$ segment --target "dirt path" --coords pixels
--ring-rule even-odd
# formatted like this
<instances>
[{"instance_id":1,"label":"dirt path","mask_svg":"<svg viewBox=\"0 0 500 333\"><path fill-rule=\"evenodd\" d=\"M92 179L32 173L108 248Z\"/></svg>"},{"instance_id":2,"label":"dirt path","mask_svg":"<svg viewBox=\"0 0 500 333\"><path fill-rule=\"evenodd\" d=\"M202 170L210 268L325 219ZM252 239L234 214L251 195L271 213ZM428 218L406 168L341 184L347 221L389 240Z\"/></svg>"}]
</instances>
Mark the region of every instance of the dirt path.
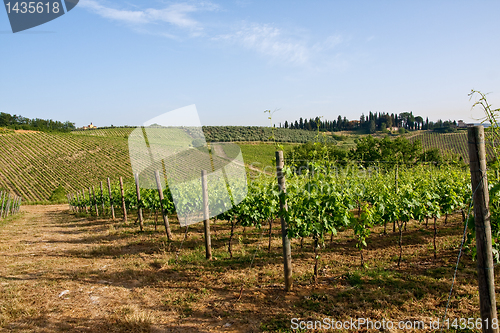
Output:
<instances>
[{"instance_id":1,"label":"dirt path","mask_svg":"<svg viewBox=\"0 0 500 333\"><path fill-rule=\"evenodd\" d=\"M107 220L90 220L76 217L68 211L68 205L22 207L22 214L0 225L0 331L45 332L63 331L82 332L216 332L220 331L249 332L260 331L258 313L253 319L244 313L256 308L254 304L235 304L239 289L223 287L224 280L235 278L222 272L206 277L196 264L185 264L180 271L168 264L174 259L177 242L167 248L164 237L157 233L136 235L131 231L138 228ZM258 297L273 299L278 303L276 290L271 290L267 298L264 293ZM198 235L194 229L191 239L195 241Z\"/></svg>"},{"instance_id":2,"label":"dirt path","mask_svg":"<svg viewBox=\"0 0 500 333\"><path fill-rule=\"evenodd\" d=\"M150 218L145 225L145 232L140 233L136 225L92 217L79 217L68 211L67 205L52 206L25 206L20 215L0 221L0 332L289 332L291 318L308 318L315 319L328 317L344 320L359 318L406 320L427 320L443 315L456 258L456 246L461 240L461 215L450 218L447 225L439 224L438 259L434 259L432 244L432 231L415 222L410 223L404 237L403 263L397 268L398 233L383 235L383 225L373 229L363 256L370 267L362 270L359 266L359 251L355 248L352 231L341 232L321 250L320 276L316 282L312 276L314 259L311 239L306 239L303 249L299 240L292 240L294 291L283 293L281 243L278 223L273 233L271 251L267 251L268 239L256 228L238 228L233 243L233 259L226 251L231 227L225 221L213 225L212 251L216 260L206 261L203 244L203 225L190 226L188 239L183 242L184 230L171 220L175 240L168 242L161 225L156 232ZM448 313L451 318L473 318L478 316L479 307L475 279L475 265L465 252L457 277L454 296ZM496 268L497 286L500 273ZM256 253L255 262L249 264Z\"/></svg>"},{"instance_id":3,"label":"dirt path","mask_svg":"<svg viewBox=\"0 0 500 333\"><path fill-rule=\"evenodd\" d=\"M84 255L92 252L101 237L107 233L107 228L98 223L90 223L85 219L78 219L68 213L67 204L56 206L29 206L23 207L21 216L2 226L0 230L0 280L2 299L1 303L0 324L7 329L29 329L42 332L65 330L80 331L106 331L111 313L106 304L129 304L134 307L137 303L132 290L124 286L112 286L112 281L106 281L99 277L99 272L106 272L112 261L104 258L98 259Z\"/></svg>"}]
</instances>

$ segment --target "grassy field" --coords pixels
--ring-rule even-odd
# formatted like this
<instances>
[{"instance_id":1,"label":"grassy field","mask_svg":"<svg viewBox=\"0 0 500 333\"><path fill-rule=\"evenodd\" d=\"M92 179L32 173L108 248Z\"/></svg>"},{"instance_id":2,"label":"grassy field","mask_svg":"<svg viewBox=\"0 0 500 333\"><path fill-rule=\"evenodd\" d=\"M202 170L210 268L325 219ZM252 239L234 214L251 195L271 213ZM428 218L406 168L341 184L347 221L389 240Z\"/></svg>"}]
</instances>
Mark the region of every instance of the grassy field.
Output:
<instances>
[{"instance_id":1,"label":"grassy field","mask_svg":"<svg viewBox=\"0 0 500 333\"><path fill-rule=\"evenodd\" d=\"M274 144L258 143L238 143L242 152L244 158L245 164L250 165L260 169L266 169L270 170L275 167L275 157L276 147ZM284 151L290 150L295 144L283 144Z\"/></svg>"},{"instance_id":2,"label":"grassy field","mask_svg":"<svg viewBox=\"0 0 500 333\"><path fill-rule=\"evenodd\" d=\"M156 232L151 219L146 221L145 233L140 233L136 224L74 215L68 211L65 206L24 206L21 214L0 223L0 331L25 332L291 332L291 319L320 320L327 317L336 320L367 318L372 320L417 321L428 322L444 316L462 230L461 216L452 216L445 226L441 218L438 222L439 232L437 237L438 257L433 259L432 229L411 221L403 237L403 259L401 267L397 268L398 234L383 235L383 228L374 228L364 255L368 268L360 269L360 258L351 231L341 232L331 242L327 239L320 253L319 279L313 280L314 253L311 240L292 240L294 288L290 293L283 292L281 239L278 222L272 233L270 251L268 251L268 230L236 228L232 259L226 251L230 232L227 222L212 222L213 261L205 261L204 256L202 224L192 225L184 242L184 230L173 220L174 241L169 243L161 227ZM461 260L448 313L450 319L479 317L479 311L475 264L467 252ZM494 269L499 285L499 266Z\"/></svg>"}]
</instances>

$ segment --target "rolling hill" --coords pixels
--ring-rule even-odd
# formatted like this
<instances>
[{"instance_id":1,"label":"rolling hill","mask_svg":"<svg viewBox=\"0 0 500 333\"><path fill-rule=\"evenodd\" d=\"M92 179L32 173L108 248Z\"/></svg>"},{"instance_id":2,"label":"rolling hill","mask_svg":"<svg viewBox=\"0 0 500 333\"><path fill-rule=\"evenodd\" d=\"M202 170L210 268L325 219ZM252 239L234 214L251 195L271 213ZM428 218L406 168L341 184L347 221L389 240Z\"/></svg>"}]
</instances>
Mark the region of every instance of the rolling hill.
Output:
<instances>
[{"instance_id":1,"label":"rolling hill","mask_svg":"<svg viewBox=\"0 0 500 333\"><path fill-rule=\"evenodd\" d=\"M442 155L454 158L460 158L467 164L469 160L467 142L467 131L459 131L455 133L438 133L430 131L422 131L407 137L412 142L419 140L421 141L423 149L426 150L434 148L438 148ZM486 132L486 147L488 160L492 159L493 154L491 135L490 133Z\"/></svg>"},{"instance_id":2,"label":"rolling hill","mask_svg":"<svg viewBox=\"0 0 500 333\"><path fill-rule=\"evenodd\" d=\"M0 190L5 189L23 197L26 201L46 201L60 184L66 191L72 192L92 185L96 186L109 176L115 183L121 175L126 180L132 180L132 170L128 150L128 137L135 128L108 128L85 131L74 131L70 133L53 133L26 131L0 130ZM467 140L467 133L462 131L457 133L443 134L425 131L408 135L410 141L420 140L425 150L433 148L437 148L444 154L461 157L464 161L468 163ZM271 167L275 148L272 144L250 142L246 143L239 142L246 163L258 168ZM210 134L206 133L207 141L211 140ZM235 129L239 133L245 133Z\"/></svg>"},{"instance_id":3,"label":"rolling hill","mask_svg":"<svg viewBox=\"0 0 500 333\"><path fill-rule=\"evenodd\" d=\"M99 137L69 133L50 133L26 131L5 131L0 136L0 188L7 189L21 196L27 201L38 201L48 199L54 190L60 185L69 191L93 185L107 177L116 178L120 176L130 178L132 174L127 146L127 138L114 136Z\"/></svg>"}]
</instances>

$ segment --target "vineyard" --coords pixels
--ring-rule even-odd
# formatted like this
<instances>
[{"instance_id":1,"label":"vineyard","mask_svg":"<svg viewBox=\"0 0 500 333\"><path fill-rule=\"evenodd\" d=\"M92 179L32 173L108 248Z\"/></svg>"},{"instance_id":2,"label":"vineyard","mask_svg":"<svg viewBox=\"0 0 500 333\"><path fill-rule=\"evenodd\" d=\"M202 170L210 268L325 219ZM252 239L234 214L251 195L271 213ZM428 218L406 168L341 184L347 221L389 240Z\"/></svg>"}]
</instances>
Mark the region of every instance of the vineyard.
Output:
<instances>
[{"instance_id":1,"label":"vineyard","mask_svg":"<svg viewBox=\"0 0 500 333\"><path fill-rule=\"evenodd\" d=\"M236 141L241 142L247 141L254 142L273 142L270 138L273 134L273 129L268 127L246 126L203 126L202 128L207 142L232 142ZM316 140L317 134L314 132L303 130L296 130L281 128L274 128L274 138L276 142L291 143L303 143ZM119 128L102 128L87 130L72 131L73 134L80 135L106 137L127 137L136 127L121 127ZM328 142L336 142L333 138L329 137Z\"/></svg>"},{"instance_id":2,"label":"vineyard","mask_svg":"<svg viewBox=\"0 0 500 333\"><path fill-rule=\"evenodd\" d=\"M21 198L15 195L10 194L5 191L0 191L0 219L9 217L10 216L14 215L19 212L21 204Z\"/></svg>"},{"instance_id":3,"label":"vineyard","mask_svg":"<svg viewBox=\"0 0 500 333\"><path fill-rule=\"evenodd\" d=\"M59 185L63 186L67 193L73 192L84 187L89 183L95 183L107 177L117 177L121 176L126 180L132 179L127 140L133 128L107 128L84 131L76 131L69 133L49 133L6 130L0 132L0 188L10 189L14 193L23 197L24 201L41 201L48 200L52 193ZM445 155L461 156L464 161L468 161L466 146L466 134L462 132L447 134L428 132L422 132L416 135L408 137L410 141L421 140L424 151L436 147ZM258 144L250 143L239 143L246 163L260 169L273 166L274 148L272 144ZM303 131L313 135L311 131ZM283 147L287 150L291 145Z\"/></svg>"},{"instance_id":4,"label":"vineyard","mask_svg":"<svg viewBox=\"0 0 500 333\"><path fill-rule=\"evenodd\" d=\"M129 134L137 127L119 127L117 128L99 128L83 130L78 130L72 131L72 134L79 136L85 136L108 137L113 137L128 138Z\"/></svg>"},{"instance_id":5,"label":"vineyard","mask_svg":"<svg viewBox=\"0 0 500 333\"><path fill-rule=\"evenodd\" d=\"M98 138L90 136L80 136L69 133L61 133L53 134L41 132L9 132L0 135L0 187L8 189L23 197L26 201L38 201L47 200L55 189L60 185L67 191L72 191L82 187L90 181L96 181L110 175L119 175L130 177L131 170L126 139L117 137Z\"/></svg>"},{"instance_id":6,"label":"vineyard","mask_svg":"<svg viewBox=\"0 0 500 333\"><path fill-rule=\"evenodd\" d=\"M364 265L362 254L372 227L379 225L384 227L384 231L399 232L402 236L408 222L413 219L428 226L429 218L434 224L439 217L446 216L460 212L464 220L470 201L470 189L468 172L459 168L445 167L437 168L431 165L422 165L412 168L395 167L391 169L370 168L364 169L354 165L343 167L322 164L318 162L310 164L308 169L300 173L294 172L289 167L285 169L287 188L286 198L288 202L288 210L285 216L288 226L288 237L301 239L310 238L316 243L324 245L328 236L332 243L335 235L341 231L352 230L357 249L360 251L360 266ZM145 210L158 221L161 204L166 215L178 221L185 217L183 212L177 213L169 189L163 189L164 199L161 203L157 190L140 188L140 200L138 200L135 183L127 183L122 190L118 184L111 186L109 192L82 190L67 197L73 208L97 215L100 211L109 211L111 207L124 207L126 212ZM265 225L272 225L272 221L279 217L280 192L275 177L261 174L248 183L248 194L242 202L216 218L230 223L233 229L237 225L260 229ZM216 192L224 189L212 189L209 204L210 210L215 210L220 199ZM189 207L196 211L202 211L202 202L190 200ZM434 240L434 256L437 256L436 245ZM185 198L190 198L189 193L184 193ZM228 250L231 254L231 239ZM398 266L401 260L399 256Z\"/></svg>"},{"instance_id":7,"label":"vineyard","mask_svg":"<svg viewBox=\"0 0 500 333\"><path fill-rule=\"evenodd\" d=\"M26 201L39 202L48 200L53 192L58 186L62 186L67 193L73 192L107 177L122 177L127 180L132 180L132 175L128 147L128 137L134 128L110 128L87 131L76 131L69 133L49 133L29 131L0 130L0 188L5 188L20 196ZM246 160L256 168L262 169L266 166L272 166L272 158L274 154L274 146L270 144L241 144L241 149Z\"/></svg>"},{"instance_id":8,"label":"vineyard","mask_svg":"<svg viewBox=\"0 0 500 333\"><path fill-rule=\"evenodd\" d=\"M317 133L312 131L293 129L262 127L226 126L203 126L203 131L208 142L221 142L244 141L254 141L271 142L273 141L287 143L305 143L311 141L315 141L317 138ZM336 141L329 135L326 140L333 143ZM270 138L274 136L274 140Z\"/></svg>"},{"instance_id":9,"label":"vineyard","mask_svg":"<svg viewBox=\"0 0 500 333\"><path fill-rule=\"evenodd\" d=\"M294 273L295 283L303 287L309 285L315 285L338 278L329 274L330 269L348 280L352 285L363 284L362 275L351 276L352 269L373 271L398 270L417 264L420 257L411 255L413 249L424 247L426 265L449 258L459 244L459 237L454 244L443 243L443 232L449 234L452 227L458 236L462 231L471 202L470 175L467 168L423 164L410 168L398 165L381 168L377 166L363 168L356 164L340 166L322 161L310 162L307 169L298 172L292 168L293 161L287 161L284 173L286 180L286 195L280 191L275 176L260 174L249 182L248 195L241 203L212 220L212 229L225 230L223 243L215 244L217 257L240 263L238 268L248 270L255 261L264 266L269 255L263 255L262 251L272 252L276 244L276 229L282 216L288 224L288 236L292 241L292 257L300 262L300 274ZM119 184L114 184L108 191L83 190L68 197L74 212L79 216L102 218L113 214L115 219L123 219L127 214L128 222L122 227L132 228L134 219L137 232L165 234L165 239L177 245L168 248L166 255L171 257L171 265L185 265L190 259L192 249L200 249L203 245L202 239L188 237L188 233L199 233L199 227L178 227L184 215L176 211L169 189L163 189L164 200L160 201L157 189L140 189L140 200L137 195L135 183L126 183L122 191ZM325 258L340 242L350 258L349 268L330 268L334 263ZM322 303L332 304L327 295L312 292L316 301L300 302L302 307L314 306L314 311L305 313L329 313ZM380 247L383 242L391 251L389 261L377 262L373 256L374 246ZM421 309L421 316L443 315L448 306L445 302L436 307ZM467 235L466 248L469 257L474 255L474 229L472 224ZM409 281L429 280L428 271L424 270L403 279ZM267 282L273 285L283 283L283 277L276 274ZM240 276L241 287L239 299L244 289L254 284ZM285 197L289 208L284 214L280 214L280 201ZM409 301L419 301L419 291L408 291ZM498 226L494 226L493 235L496 244L500 243ZM500 211L495 203L492 208L493 220L498 218ZM498 202L499 191L492 191L492 202ZM285 324L268 323L269 327L289 327ZM171 225L162 226L162 212ZM451 276L450 264L440 270ZM440 298L446 298L446 287L440 286L441 294ZM189 203L201 209L203 202L195 201ZM183 251L182 244L190 238L188 248ZM452 310L456 314L463 311L455 306ZM305 251L313 255L302 260ZM170 228L180 230L171 236ZM214 207L218 203L209 201L209 206ZM378 238L382 236L388 237L384 241ZM176 262L179 256L186 259Z\"/></svg>"},{"instance_id":10,"label":"vineyard","mask_svg":"<svg viewBox=\"0 0 500 333\"><path fill-rule=\"evenodd\" d=\"M45 255L45 243L34 240L25 232L13 234L12 242L22 236L19 261L36 259L37 265L27 262L14 267L7 258L2 275L25 281L25 276L35 276L46 293L55 294L46 307L20 283L0 278L10 288L0 292L0 326L12 325L15 319L30 323L25 328L64 324L67 330L83 326L103 331L154 331L160 327L195 329L203 327L225 330L233 325L244 331L289 331L291 318L319 318L327 316L343 319L366 316L376 319L426 320L443 317L445 312L450 317L478 317L478 299L472 259L475 255L473 223L469 223L463 258L450 302L446 301L450 289L456 257L471 202L470 172L467 167L420 162L411 164L358 161L329 162L318 149L316 157L307 162L287 159L283 172L287 193L281 191L274 172L249 173L247 195L243 201L211 220L213 260L205 260L202 224L181 226L187 215L186 206L175 206L170 188L156 189L141 188L130 176L131 170L95 173L66 190L71 209L68 215L67 206L53 208L36 223L37 234L52 230L42 238L58 246ZM73 133L44 138L57 146L55 137L79 147L95 144L96 155L116 149L127 152L125 134L94 136L86 134ZM280 218L287 222L293 268L293 288L289 294L283 294L283 258L280 229ZM490 176L492 225L496 252L499 243L500 185L494 176ZM228 189L212 186L208 204L212 211L221 204L214 194ZM187 206L201 212L203 201L184 192ZM21 137L40 133L9 133L0 138L10 137L15 146L22 144ZM9 233L5 232L3 251L11 251ZM60 323L44 324L47 315L57 316ZM38 214L38 205L25 209L26 214ZM100 322L89 321L87 310L100 318ZM17 154L31 152L24 145ZM23 221L8 228L24 228ZM287 211L279 208L284 199L287 203ZM27 303L18 300L22 289ZM38 143L44 151L54 149ZM123 293L133 292L133 299Z\"/></svg>"},{"instance_id":11,"label":"vineyard","mask_svg":"<svg viewBox=\"0 0 500 333\"><path fill-rule=\"evenodd\" d=\"M418 134L409 136L408 139L412 142L420 140L424 149L427 150L437 148L443 156L447 156L453 159L460 159L466 163L469 161L467 143L467 132L463 131L460 131L456 133L438 133L430 131L425 131ZM488 154L492 153L492 147L488 145L486 146ZM487 132L486 134L487 138L492 136Z\"/></svg>"}]
</instances>

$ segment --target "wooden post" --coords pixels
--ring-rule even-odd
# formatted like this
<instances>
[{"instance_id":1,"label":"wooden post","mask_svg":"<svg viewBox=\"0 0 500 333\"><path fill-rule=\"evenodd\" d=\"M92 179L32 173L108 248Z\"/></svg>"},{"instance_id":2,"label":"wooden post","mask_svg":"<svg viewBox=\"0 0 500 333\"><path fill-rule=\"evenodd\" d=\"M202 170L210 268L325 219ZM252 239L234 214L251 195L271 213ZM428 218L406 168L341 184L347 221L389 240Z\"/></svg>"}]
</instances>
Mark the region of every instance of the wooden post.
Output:
<instances>
[{"instance_id":1,"label":"wooden post","mask_svg":"<svg viewBox=\"0 0 500 333\"><path fill-rule=\"evenodd\" d=\"M8 218L10 205L11 199L11 195L10 192L7 196L6 206L4 210L4 215L5 219L7 216Z\"/></svg>"},{"instance_id":2,"label":"wooden post","mask_svg":"<svg viewBox=\"0 0 500 333\"><path fill-rule=\"evenodd\" d=\"M92 214L93 204L92 193L90 185L88 188L89 198L89 209L91 214Z\"/></svg>"},{"instance_id":3,"label":"wooden post","mask_svg":"<svg viewBox=\"0 0 500 333\"><path fill-rule=\"evenodd\" d=\"M8 217L9 215L10 208L11 204L12 198L11 194L9 192L7 199L7 201L5 209L5 213L4 217Z\"/></svg>"},{"instance_id":4,"label":"wooden post","mask_svg":"<svg viewBox=\"0 0 500 333\"><path fill-rule=\"evenodd\" d=\"M140 203L141 201L140 191L139 182L139 175L138 173L134 174L134 175L136 187L136 192L138 204L138 217L140 225L140 231L143 231L143 223L142 208Z\"/></svg>"},{"instance_id":5,"label":"wooden post","mask_svg":"<svg viewBox=\"0 0 500 333\"><path fill-rule=\"evenodd\" d=\"M92 187L92 193L95 207L96 215L97 216L99 216L98 206L95 194L95 190L93 185Z\"/></svg>"},{"instance_id":6,"label":"wooden post","mask_svg":"<svg viewBox=\"0 0 500 333\"><path fill-rule=\"evenodd\" d=\"M9 215L12 215L10 216L14 215L13 213L13 209L15 205L17 198L14 194L11 201L11 205L9 211Z\"/></svg>"},{"instance_id":7,"label":"wooden post","mask_svg":"<svg viewBox=\"0 0 500 333\"><path fill-rule=\"evenodd\" d=\"M292 274L291 250L290 241L288 237L288 230L285 219L283 215L283 212L288 210L287 206L286 197L286 187L285 178L283 174L284 160L283 155L283 151L276 151L276 160L277 176L280 193L280 200L281 222L282 240L283 248L284 270L285 290L290 291L293 285Z\"/></svg>"},{"instance_id":8,"label":"wooden post","mask_svg":"<svg viewBox=\"0 0 500 333\"><path fill-rule=\"evenodd\" d=\"M398 191L398 164L396 164L395 173L395 192L397 195ZM394 219L393 224L393 233L397 232L396 231L396 222Z\"/></svg>"},{"instance_id":9,"label":"wooden post","mask_svg":"<svg viewBox=\"0 0 500 333\"><path fill-rule=\"evenodd\" d=\"M71 204L70 196L67 192L66 196L70 210L73 210L73 208Z\"/></svg>"},{"instance_id":10,"label":"wooden post","mask_svg":"<svg viewBox=\"0 0 500 333\"><path fill-rule=\"evenodd\" d=\"M17 196L15 195L14 195L11 202L10 212L9 213L10 215L14 215L14 208L16 204L17 200Z\"/></svg>"},{"instance_id":11,"label":"wooden post","mask_svg":"<svg viewBox=\"0 0 500 333\"><path fill-rule=\"evenodd\" d=\"M85 207L86 214L87 212L88 214L88 209L87 205L85 201L86 200L85 197L85 190L83 187L82 192L82 199L83 197L82 201ZM90 195L89 193L89 197L90 199Z\"/></svg>"},{"instance_id":12,"label":"wooden post","mask_svg":"<svg viewBox=\"0 0 500 333\"><path fill-rule=\"evenodd\" d=\"M169 224L166 208L164 211L163 202L164 199L162 186L161 184L159 170L155 171L155 176L157 185L157 189L159 194L160 204L160 208L161 210L165 228L168 240L173 240L171 230Z\"/></svg>"},{"instance_id":13,"label":"wooden post","mask_svg":"<svg viewBox=\"0 0 500 333\"><path fill-rule=\"evenodd\" d=\"M396 164L395 173L395 192L397 195L398 189L398 164Z\"/></svg>"},{"instance_id":14,"label":"wooden post","mask_svg":"<svg viewBox=\"0 0 500 333\"><path fill-rule=\"evenodd\" d=\"M19 212L21 205L22 201L22 197L20 197L19 201L18 212Z\"/></svg>"},{"instance_id":15,"label":"wooden post","mask_svg":"<svg viewBox=\"0 0 500 333\"><path fill-rule=\"evenodd\" d=\"M123 217L124 222L127 222L127 214L125 201L124 192L123 180L121 176L119 178L121 194L122 205Z\"/></svg>"},{"instance_id":16,"label":"wooden post","mask_svg":"<svg viewBox=\"0 0 500 333\"><path fill-rule=\"evenodd\" d=\"M11 196L12 195L8 194L8 198L5 211L5 217L6 219L9 215L9 211L11 200Z\"/></svg>"},{"instance_id":17,"label":"wooden post","mask_svg":"<svg viewBox=\"0 0 500 333\"><path fill-rule=\"evenodd\" d=\"M201 173L202 187L203 205L204 227L205 242L206 252L206 259L210 260L212 259L211 246L210 224L209 215L208 187L207 182L207 171L203 169Z\"/></svg>"},{"instance_id":18,"label":"wooden post","mask_svg":"<svg viewBox=\"0 0 500 333\"><path fill-rule=\"evenodd\" d=\"M76 194L78 206L77 208L77 212L81 212L81 203L79 195L79 193L77 190Z\"/></svg>"},{"instance_id":19,"label":"wooden post","mask_svg":"<svg viewBox=\"0 0 500 333\"><path fill-rule=\"evenodd\" d=\"M19 200L22 198L20 197L16 197L16 203L13 208L14 210L13 209L12 214L16 214L17 212L17 208L19 205Z\"/></svg>"},{"instance_id":20,"label":"wooden post","mask_svg":"<svg viewBox=\"0 0 500 333\"><path fill-rule=\"evenodd\" d=\"M2 204L1 208L0 217L1 218L3 217L4 207L5 200L6 194L6 192L4 192L2 198Z\"/></svg>"},{"instance_id":21,"label":"wooden post","mask_svg":"<svg viewBox=\"0 0 500 333\"><path fill-rule=\"evenodd\" d=\"M17 196L14 196L14 198L11 208L11 215L14 215L16 210L18 198Z\"/></svg>"},{"instance_id":22,"label":"wooden post","mask_svg":"<svg viewBox=\"0 0 500 333\"><path fill-rule=\"evenodd\" d=\"M100 186L101 198L102 210L102 214L105 215L105 205L103 193L103 183L104 182L100 181Z\"/></svg>"},{"instance_id":23,"label":"wooden post","mask_svg":"<svg viewBox=\"0 0 500 333\"><path fill-rule=\"evenodd\" d=\"M83 194L79 191L77 192L79 195L79 200L80 212L84 213L83 212L84 209L83 204L83 199L81 194Z\"/></svg>"},{"instance_id":24,"label":"wooden post","mask_svg":"<svg viewBox=\"0 0 500 333\"><path fill-rule=\"evenodd\" d=\"M15 213L18 213L20 205L21 197L18 197L17 200L15 209Z\"/></svg>"},{"instance_id":25,"label":"wooden post","mask_svg":"<svg viewBox=\"0 0 500 333\"><path fill-rule=\"evenodd\" d=\"M111 190L111 186L110 179L111 178L107 177L107 182L109 197L110 201L110 205L112 217L113 221L115 218L115 214L114 210L112 194Z\"/></svg>"},{"instance_id":26,"label":"wooden post","mask_svg":"<svg viewBox=\"0 0 500 333\"><path fill-rule=\"evenodd\" d=\"M473 193L474 217L476 236L477 264L478 280L480 304L480 310L482 321L482 328L483 332L492 332L499 333L497 324L496 329L492 328L492 321L498 324L495 295L492 243L489 206L489 198L486 161L484 126L475 126L468 128L468 138L471 180Z\"/></svg>"}]
</instances>

